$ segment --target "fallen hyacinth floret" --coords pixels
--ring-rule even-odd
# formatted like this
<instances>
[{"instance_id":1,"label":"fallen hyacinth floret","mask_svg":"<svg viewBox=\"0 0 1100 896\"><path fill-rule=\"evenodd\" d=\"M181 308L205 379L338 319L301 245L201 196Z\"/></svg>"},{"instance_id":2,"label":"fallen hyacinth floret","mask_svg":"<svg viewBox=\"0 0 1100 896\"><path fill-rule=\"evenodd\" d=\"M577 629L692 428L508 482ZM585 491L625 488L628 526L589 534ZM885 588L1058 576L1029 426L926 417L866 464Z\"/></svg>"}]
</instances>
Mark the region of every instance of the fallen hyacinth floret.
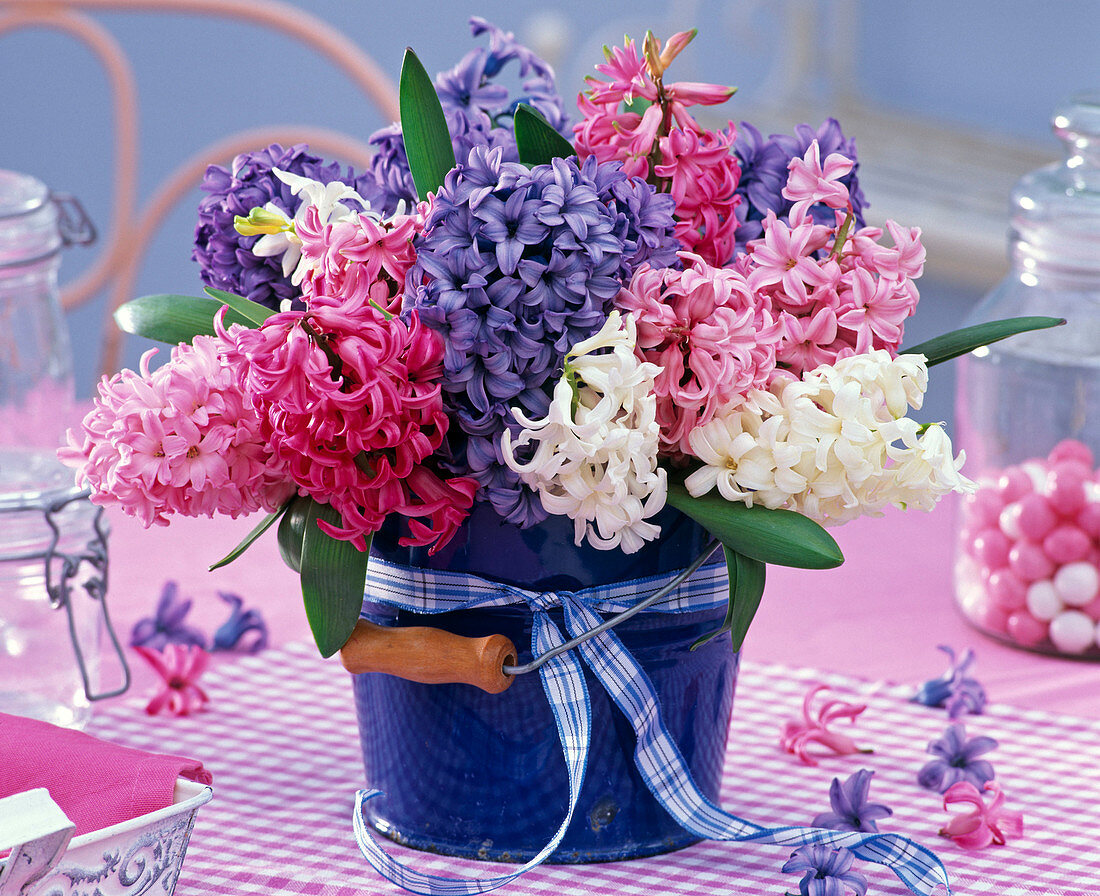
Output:
<instances>
[{"instance_id":1,"label":"fallen hyacinth floret","mask_svg":"<svg viewBox=\"0 0 1100 896\"><path fill-rule=\"evenodd\" d=\"M565 373L556 386L548 416L534 421L517 409L512 412L523 428L514 440L506 429L502 437L502 450L507 466L519 473L524 482L538 493L546 512L571 517L575 523L575 540L578 545L585 540L599 549L619 548L630 554L660 534L659 526L647 521L665 505L667 471L657 466L658 425L652 385L659 368L640 360L635 353L636 333L632 316L613 311L598 334L577 344L565 358ZM516 458L530 445L535 449L526 463Z\"/></svg>"},{"instance_id":2,"label":"fallen hyacinth floret","mask_svg":"<svg viewBox=\"0 0 1100 896\"><path fill-rule=\"evenodd\" d=\"M268 643L268 632L267 625L260 611L254 608L243 610L243 599L237 595L218 591L219 598L230 606L230 617L216 629L212 638L211 650L238 650L250 653L256 653L266 648Z\"/></svg>"},{"instance_id":3,"label":"fallen hyacinth floret","mask_svg":"<svg viewBox=\"0 0 1100 896\"><path fill-rule=\"evenodd\" d=\"M911 701L927 706L946 708L949 719L954 720L965 714L981 714L986 704L986 694L981 684L975 679L964 674L975 660L973 649L967 648L957 659L953 648L941 644L939 648L949 656L949 666L946 672L940 677L927 681L920 686Z\"/></svg>"},{"instance_id":4,"label":"fallen hyacinth floret","mask_svg":"<svg viewBox=\"0 0 1100 896\"><path fill-rule=\"evenodd\" d=\"M856 896L864 896L867 889L867 879L862 873L851 870L855 857L849 849L843 847L835 848L823 845L800 846L780 869L785 873L803 873L799 886L799 896L846 896L849 890Z\"/></svg>"},{"instance_id":5,"label":"fallen hyacinth floret","mask_svg":"<svg viewBox=\"0 0 1100 896\"><path fill-rule=\"evenodd\" d=\"M192 607L193 601L189 598L181 599L177 581L166 581L164 585L153 616L140 618L131 629L130 646L161 650L169 643L206 647L206 636L196 628L187 624L185 620Z\"/></svg>"},{"instance_id":6,"label":"fallen hyacinth floret","mask_svg":"<svg viewBox=\"0 0 1100 896\"><path fill-rule=\"evenodd\" d=\"M954 457L950 441L938 423L923 427L905 415L909 407L920 409L928 379L923 357L906 354L893 359L886 350L877 350L822 366L799 380L777 378L769 391L751 390L745 402L688 433L691 450L704 464L684 482L692 497L700 497L715 488L728 500L798 511L823 524L836 525L863 515L880 515L886 506L933 508L940 497L952 491L971 491L974 485L959 472L965 456Z\"/></svg>"},{"instance_id":7,"label":"fallen hyacinth floret","mask_svg":"<svg viewBox=\"0 0 1100 896\"><path fill-rule=\"evenodd\" d=\"M922 767L917 776L918 783L924 788L942 793L958 782L966 781L977 787L983 787L995 777L993 765L987 760L977 757L997 747L997 741L987 736L977 736L967 740L964 724L956 722L949 726L942 737L928 743L927 751L937 757Z\"/></svg>"},{"instance_id":8,"label":"fallen hyacinth floret","mask_svg":"<svg viewBox=\"0 0 1100 896\"><path fill-rule=\"evenodd\" d=\"M1009 838L1017 838L1023 836L1023 816L1021 812L1004 808L1005 795L996 781L987 781L982 789L993 794L993 800L987 805L978 789L969 781L959 781L946 790L943 797L944 809L954 803L968 803L972 807L969 812L953 816L939 833L966 849L981 849L992 844L1004 845Z\"/></svg>"},{"instance_id":9,"label":"fallen hyacinth floret","mask_svg":"<svg viewBox=\"0 0 1100 896\"><path fill-rule=\"evenodd\" d=\"M860 748L850 737L830 730L828 726L835 720L846 719L853 721L867 709L866 704L855 704L836 699L824 701L814 713L810 708L817 694L829 690L829 685L817 684L808 691L803 701L801 722L790 721L785 725L780 741L781 749L796 756L803 764L814 766L818 764L815 754L808 749L812 746L819 746L829 753L840 755L874 752L869 749Z\"/></svg>"},{"instance_id":10,"label":"fallen hyacinth floret","mask_svg":"<svg viewBox=\"0 0 1100 896\"><path fill-rule=\"evenodd\" d=\"M165 711L172 715L185 716L203 710L209 702L209 696L197 682L209 663L209 654L200 646L169 643L161 650L144 647L133 648L153 669L159 677L159 689L146 706L146 714L155 715Z\"/></svg>"},{"instance_id":11,"label":"fallen hyacinth floret","mask_svg":"<svg viewBox=\"0 0 1100 896\"><path fill-rule=\"evenodd\" d=\"M811 823L815 827L823 827L835 830L847 831L878 832L877 820L892 815L892 810L884 804L867 802L873 771L861 768L842 783L838 777L833 779L829 792L831 811L815 816Z\"/></svg>"}]
</instances>

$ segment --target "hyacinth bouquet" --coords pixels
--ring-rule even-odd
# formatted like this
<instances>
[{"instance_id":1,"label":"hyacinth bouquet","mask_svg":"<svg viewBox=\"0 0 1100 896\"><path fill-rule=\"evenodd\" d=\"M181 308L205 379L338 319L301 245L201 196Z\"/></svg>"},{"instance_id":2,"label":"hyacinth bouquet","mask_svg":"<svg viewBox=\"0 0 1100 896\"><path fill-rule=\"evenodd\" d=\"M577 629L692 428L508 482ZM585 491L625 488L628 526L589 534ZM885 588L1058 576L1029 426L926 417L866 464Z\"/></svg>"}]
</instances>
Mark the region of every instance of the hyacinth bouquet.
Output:
<instances>
[{"instance_id":1,"label":"hyacinth bouquet","mask_svg":"<svg viewBox=\"0 0 1100 896\"><path fill-rule=\"evenodd\" d=\"M457 534L476 502L490 505L505 525L531 527L553 514L572 519L577 543L632 554L662 536L655 516L667 505L698 522L722 543L731 576L726 626L738 649L763 592L765 563L826 568L843 559L824 527L892 506L931 508L943 494L970 488L941 424L916 422L931 366L989 342L1056 321L1022 318L960 331L901 352L905 322L915 309L925 254L916 227L866 225L854 145L835 121L765 138L749 125L707 128L692 110L728 101L732 88L668 80L668 70L694 32L677 33L662 45L650 34L608 51L580 97L573 125L546 63L497 28L475 18L472 30L490 41L432 81L410 50L400 75L401 122L373 135L374 163L359 175L314 157L303 147L272 146L208 171L194 250L208 296L145 296L119 309L122 329L173 344L169 362L104 378L94 407L61 453L96 500L159 526L172 515L267 514L226 563L276 521L282 555L301 575L307 615L324 656L344 645L359 615L371 538L389 518L401 520L403 543L437 550ZM497 80L511 63L523 82L517 96Z\"/></svg>"}]
</instances>

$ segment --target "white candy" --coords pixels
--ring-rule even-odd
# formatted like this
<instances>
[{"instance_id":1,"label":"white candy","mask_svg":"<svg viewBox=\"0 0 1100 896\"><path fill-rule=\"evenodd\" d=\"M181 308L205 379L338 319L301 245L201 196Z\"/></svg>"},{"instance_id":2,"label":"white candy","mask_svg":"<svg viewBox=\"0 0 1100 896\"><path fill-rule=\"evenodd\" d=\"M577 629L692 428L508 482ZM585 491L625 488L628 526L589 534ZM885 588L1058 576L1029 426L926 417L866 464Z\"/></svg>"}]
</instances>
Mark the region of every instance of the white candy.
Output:
<instances>
[{"instance_id":1,"label":"white candy","mask_svg":"<svg viewBox=\"0 0 1100 896\"><path fill-rule=\"evenodd\" d=\"M1033 583L1027 588L1026 599L1027 607L1032 616L1041 621L1051 621L1064 610L1064 605L1053 583L1049 580L1043 579Z\"/></svg>"},{"instance_id":2,"label":"white candy","mask_svg":"<svg viewBox=\"0 0 1100 896\"><path fill-rule=\"evenodd\" d=\"M1072 606L1084 606L1090 603L1100 591L1100 572L1089 562L1074 562L1061 567L1054 576L1053 585L1058 595L1065 604Z\"/></svg>"},{"instance_id":3,"label":"white candy","mask_svg":"<svg viewBox=\"0 0 1100 896\"><path fill-rule=\"evenodd\" d=\"M1024 472L1028 475L1032 482L1033 488L1036 493L1045 494L1047 490L1048 471L1045 465L1038 461L1028 461L1021 465Z\"/></svg>"},{"instance_id":4,"label":"white candy","mask_svg":"<svg viewBox=\"0 0 1100 896\"><path fill-rule=\"evenodd\" d=\"M1000 529L1010 540L1017 541L1025 537L1020 527L1021 506L1017 501L1006 506L1001 512L999 516L998 523Z\"/></svg>"},{"instance_id":5,"label":"white candy","mask_svg":"<svg viewBox=\"0 0 1100 896\"><path fill-rule=\"evenodd\" d=\"M1049 637L1056 648L1065 653L1075 654L1085 652L1095 641L1095 622L1086 614L1077 610L1069 610L1060 614L1051 621L1049 631Z\"/></svg>"}]
</instances>

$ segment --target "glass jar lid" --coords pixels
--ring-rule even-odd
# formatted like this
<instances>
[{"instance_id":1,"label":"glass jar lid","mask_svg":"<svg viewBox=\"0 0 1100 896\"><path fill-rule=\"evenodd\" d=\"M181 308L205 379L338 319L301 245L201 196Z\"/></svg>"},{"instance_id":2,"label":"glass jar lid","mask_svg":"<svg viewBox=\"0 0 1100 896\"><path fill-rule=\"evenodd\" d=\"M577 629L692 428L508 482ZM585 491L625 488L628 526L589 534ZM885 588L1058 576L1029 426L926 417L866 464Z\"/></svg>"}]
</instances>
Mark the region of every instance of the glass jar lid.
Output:
<instances>
[{"instance_id":1,"label":"glass jar lid","mask_svg":"<svg viewBox=\"0 0 1100 896\"><path fill-rule=\"evenodd\" d=\"M1016 184L1011 197L1011 237L1014 260L1024 272L1057 273L1095 277L1100 275L1100 91L1077 94L1059 107L1052 116L1052 130L1064 142L1064 159L1027 174Z\"/></svg>"},{"instance_id":2,"label":"glass jar lid","mask_svg":"<svg viewBox=\"0 0 1100 896\"><path fill-rule=\"evenodd\" d=\"M57 253L63 245L58 219L58 211L45 184L33 176L0 169L0 268L33 262Z\"/></svg>"}]
</instances>

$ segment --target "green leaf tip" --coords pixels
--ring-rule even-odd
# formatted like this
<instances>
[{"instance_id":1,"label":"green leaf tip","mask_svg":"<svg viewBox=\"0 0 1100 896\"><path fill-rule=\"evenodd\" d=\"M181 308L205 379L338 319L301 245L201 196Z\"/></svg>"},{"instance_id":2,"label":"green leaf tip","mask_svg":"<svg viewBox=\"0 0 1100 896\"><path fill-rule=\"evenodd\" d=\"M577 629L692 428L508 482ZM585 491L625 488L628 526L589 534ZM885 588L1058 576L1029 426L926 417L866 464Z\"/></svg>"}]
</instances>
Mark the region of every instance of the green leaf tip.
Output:
<instances>
[{"instance_id":1,"label":"green leaf tip","mask_svg":"<svg viewBox=\"0 0 1100 896\"><path fill-rule=\"evenodd\" d=\"M735 653L740 651L750 625L756 613L764 593L766 574L766 565L760 561L749 558L723 547L729 580L729 595L726 615L723 624L715 631L699 638L691 646L691 650L697 649L725 632L730 633L732 647Z\"/></svg>"},{"instance_id":2,"label":"green leaf tip","mask_svg":"<svg viewBox=\"0 0 1100 896\"><path fill-rule=\"evenodd\" d=\"M114 313L114 320L123 332L148 338L170 345L189 342L199 335L215 335L213 319L226 303L214 298L167 294L157 294L138 297L120 306ZM231 306L223 319L226 327L236 323L248 327L256 326L253 319ZM247 302L262 311L267 310L254 303Z\"/></svg>"},{"instance_id":3,"label":"green leaf tip","mask_svg":"<svg viewBox=\"0 0 1100 896\"><path fill-rule=\"evenodd\" d=\"M667 502L704 527L728 549L751 559L783 566L812 569L835 568L843 563L843 555L836 542L822 526L797 512L785 510L774 510L758 505L750 507L738 502L730 502L713 492L697 498L691 497L681 479L669 482Z\"/></svg>"},{"instance_id":4,"label":"green leaf tip","mask_svg":"<svg viewBox=\"0 0 1100 896\"><path fill-rule=\"evenodd\" d=\"M369 554L369 539L365 551L359 551L351 542L330 537L318 525L318 519L334 525L342 525L340 514L329 505L320 503L309 497L299 497L292 500L280 523L278 537L280 551L286 564L300 573L303 599L307 620L319 651L324 658L332 656L348 641L358 620L362 607Z\"/></svg>"},{"instance_id":5,"label":"green leaf tip","mask_svg":"<svg viewBox=\"0 0 1100 896\"><path fill-rule=\"evenodd\" d=\"M235 560L242 554L286 512L292 502L288 501L277 510L266 515L240 543L224 557L208 567L208 571L213 571L227 565Z\"/></svg>"},{"instance_id":6,"label":"green leaf tip","mask_svg":"<svg viewBox=\"0 0 1100 896\"><path fill-rule=\"evenodd\" d=\"M529 167L542 164L549 164L554 158L567 158L576 155L576 151L572 144L555 130L551 126L540 112L528 103L521 103L516 108L513 119L515 136L520 162Z\"/></svg>"},{"instance_id":7,"label":"green leaf tip","mask_svg":"<svg viewBox=\"0 0 1100 896\"><path fill-rule=\"evenodd\" d=\"M1004 319L962 328L901 350L902 354L920 354L925 356L928 367L962 356L978 348L1027 332L1065 325L1066 319L1040 316L1030 316Z\"/></svg>"},{"instance_id":8,"label":"green leaf tip","mask_svg":"<svg viewBox=\"0 0 1100 896\"><path fill-rule=\"evenodd\" d=\"M411 48L406 48L399 80L399 105L402 135L412 177L419 199L426 199L429 193L435 193L442 185L447 174L456 164L454 151L444 113L433 83L425 68Z\"/></svg>"}]
</instances>

